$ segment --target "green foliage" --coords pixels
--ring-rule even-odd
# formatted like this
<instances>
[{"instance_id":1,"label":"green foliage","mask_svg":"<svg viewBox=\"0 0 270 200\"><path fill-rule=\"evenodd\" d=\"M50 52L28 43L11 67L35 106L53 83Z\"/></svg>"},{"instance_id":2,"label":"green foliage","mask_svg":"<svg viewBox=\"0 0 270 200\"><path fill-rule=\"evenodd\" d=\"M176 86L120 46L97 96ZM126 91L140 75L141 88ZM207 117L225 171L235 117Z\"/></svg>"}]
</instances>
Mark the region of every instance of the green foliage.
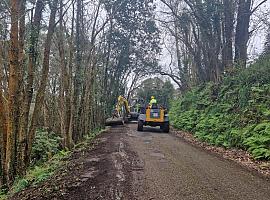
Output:
<instances>
[{"instance_id":1,"label":"green foliage","mask_svg":"<svg viewBox=\"0 0 270 200\"><path fill-rule=\"evenodd\" d=\"M7 191L8 193L7 188L3 188L1 189L0 190L0 200L6 200L7 198Z\"/></svg>"},{"instance_id":2,"label":"green foliage","mask_svg":"<svg viewBox=\"0 0 270 200\"><path fill-rule=\"evenodd\" d=\"M43 162L47 160L53 156L51 155L53 155L59 152L61 148L61 138L54 133L49 133L46 131L42 130L38 130L36 134L35 140L33 144L31 158L33 163L34 162Z\"/></svg>"},{"instance_id":3,"label":"green foliage","mask_svg":"<svg viewBox=\"0 0 270 200\"><path fill-rule=\"evenodd\" d=\"M59 150L60 138L54 134L49 134L45 131L39 130L37 133L37 138L35 142L35 148L41 147L41 151L37 151L31 156L40 156L41 160L37 160L40 161L32 163L32 167L28 170L26 176L22 177L17 177L10 191L4 190L0 191L0 199L6 199L8 196L21 191L26 188L30 186L35 186L51 177L55 172L57 170L67 162L67 158L71 155L71 151ZM90 142L98 135L103 131L101 128L96 128L93 132L85 136L82 143L76 145L75 149L83 150L88 147ZM50 159L47 152L54 154ZM46 156L42 156L44 152ZM41 162L45 160L47 162ZM47 145L45 146L42 145Z\"/></svg>"},{"instance_id":4,"label":"green foliage","mask_svg":"<svg viewBox=\"0 0 270 200\"><path fill-rule=\"evenodd\" d=\"M182 98L178 99L172 103L170 114L171 122L176 128L194 133L195 137L201 140L217 146L222 146L226 148L234 147L244 149L250 152L255 159L270 159L270 66L270 60L259 60L252 66L245 70L239 71L234 75L229 77L225 76L223 82L218 85L212 83L208 83L193 89L185 94Z\"/></svg>"},{"instance_id":5,"label":"green foliage","mask_svg":"<svg viewBox=\"0 0 270 200\"><path fill-rule=\"evenodd\" d=\"M264 122L259 124L252 130L251 128L249 135L251 135L244 140L244 144L250 153L257 159L265 158L270 159L270 122Z\"/></svg>"},{"instance_id":6,"label":"green foliage","mask_svg":"<svg viewBox=\"0 0 270 200\"><path fill-rule=\"evenodd\" d=\"M150 102L151 96L155 96L155 97L157 100L158 104L165 106L167 108L169 108L169 102L172 97L174 93L174 88L172 84L169 80L164 81L161 79L157 77L153 78L150 78L143 81L140 87L137 91L137 97L142 100L143 100L145 104L148 104Z\"/></svg>"},{"instance_id":7,"label":"green foliage","mask_svg":"<svg viewBox=\"0 0 270 200\"><path fill-rule=\"evenodd\" d=\"M25 177L21 178L18 177L15 181L13 186L10 192L9 191L10 194L19 192L20 191L30 186L31 185L37 185L37 184L46 180L50 177L51 177L54 172L62 165L65 163L65 158L69 157L70 153L70 151L66 151L62 150L63 151L60 151L55 155L47 162L44 163L40 165L33 166L27 173Z\"/></svg>"}]
</instances>

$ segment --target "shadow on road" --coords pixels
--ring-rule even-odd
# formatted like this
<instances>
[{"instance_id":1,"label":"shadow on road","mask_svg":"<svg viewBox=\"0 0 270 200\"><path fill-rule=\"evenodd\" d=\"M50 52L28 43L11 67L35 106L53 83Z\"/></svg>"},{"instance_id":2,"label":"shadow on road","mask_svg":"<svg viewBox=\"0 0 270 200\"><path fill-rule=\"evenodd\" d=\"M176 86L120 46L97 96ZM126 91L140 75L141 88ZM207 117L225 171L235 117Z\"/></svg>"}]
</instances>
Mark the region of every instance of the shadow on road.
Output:
<instances>
[{"instance_id":1,"label":"shadow on road","mask_svg":"<svg viewBox=\"0 0 270 200\"><path fill-rule=\"evenodd\" d=\"M151 133L162 134L169 134L164 132L158 127L155 127L145 126L144 125L143 132Z\"/></svg>"}]
</instances>

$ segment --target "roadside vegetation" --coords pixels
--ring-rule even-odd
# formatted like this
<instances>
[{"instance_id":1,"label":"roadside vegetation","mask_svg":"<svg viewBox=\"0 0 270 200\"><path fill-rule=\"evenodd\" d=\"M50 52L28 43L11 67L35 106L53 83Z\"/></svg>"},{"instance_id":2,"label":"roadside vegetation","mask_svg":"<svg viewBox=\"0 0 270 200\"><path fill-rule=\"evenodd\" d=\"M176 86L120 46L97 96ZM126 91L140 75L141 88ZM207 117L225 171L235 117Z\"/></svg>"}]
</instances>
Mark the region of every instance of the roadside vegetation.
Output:
<instances>
[{"instance_id":1,"label":"roadside vegetation","mask_svg":"<svg viewBox=\"0 0 270 200\"><path fill-rule=\"evenodd\" d=\"M217 84L210 82L196 87L178 99L172 102L172 107L170 111L170 115L172 123L175 128L190 132L194 134L196 138L211 144L228 148L234 147L246 150L256 159L263 159L270 160L270 66L270 58L264 58L259 60L245 70L236 70L231 74L226 76L221 83Z\"/></svg>"},{"instance_id":2,"label":"roadside vegetation","mask_svg":"<svg viewBox=\"0 0 270 200\"><path fill-rule=\"evenodd\" d=\"M52 176L59 170L68 163L70 156L74 150L82 150L88 146L93 140L97 136L104 130L101 129L97 129L90 134L85 136L81 143L76 144L72 150L65 149L61 148L61 138L57 134L53 133L49 133L45 130L38 130L33 147L32 156L32 161L31 165L28 169L25 176L19 177L16 178L10 190L3 188L0 192L0 200L3 200L12 195L32 186L36 186L40 184L48 179Z\"/></svg>"}]
</instances>

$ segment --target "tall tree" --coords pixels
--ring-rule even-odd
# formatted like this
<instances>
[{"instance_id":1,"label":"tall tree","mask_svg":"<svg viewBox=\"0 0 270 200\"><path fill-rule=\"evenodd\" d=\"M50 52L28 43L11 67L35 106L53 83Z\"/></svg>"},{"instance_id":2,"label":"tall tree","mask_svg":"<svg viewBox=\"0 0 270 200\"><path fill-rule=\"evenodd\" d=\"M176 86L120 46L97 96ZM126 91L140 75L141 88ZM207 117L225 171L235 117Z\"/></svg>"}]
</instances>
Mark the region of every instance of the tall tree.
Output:
<instances>
[{"instance_id":1,"label":"tall tree","mask_svg":"<svg viewBox=\"0 0 270 200\"><path fill-rule=\"evenodd\" d=\"M234 18L235 8L234 10L235 4L235 0L223 0L224 14L224 26L223 30L224 34L223 38L224 42L223 53L223 63L222 63L224 68L232 67L233 63L233 43L234 37L233 39L234 25Z\"/></svg>"},{"instance_id":2,"label":"tall tree","mask_svg":"<svg viewBox=\"0 0 270 200\"><path fill-rule=\"evenodd\" d=\"M235 61L239 63L240 65L244 66L246 65L247 57L247 45L249 38L249 28L251 13L251 0L239 0L238 5L237 23L236 27L235 46Z\"/></svg>"},{"instance_id":3,"label":"tall tree","mask_svg":"<svg viewBox=\"0 0 270 200\"><path fill-rule=\"evenodd\" d=\"M118 0L105 2L105 7L108 13L112 13L113 25L108 32L110 40L108 45L111 49L110 58L111 62L109 63L108 70L110 75L107 79L108 84L112 86L107 92L108 100L106 104L108 105L111 110L114 105L118 95L125 93L125 89L128 81L129 76L132 72L137 73L142 72L145 74L149 73L151 68L157 66L157 56L159 52L159 33L154 20L154 11L155 7L152 0L135 0L137 1L126 0L122 1Z\"/></svg>"},{"instance_id":4,"label":"tall tree","mask_svg":"<svg viewBox=\"0 0 270 200\"><path fill-rule=\"evenodd\" d=\"M263 4L267 2L267 0L263 0L256 2L258 4L254 5L255 1L249 0L239 0L238 3L237 23L236 27L235 46L235 62L239 64L240 66L245 67L246 67L247 57L248 59L247 53L248 43L250 36L250 23L252 14L263 5Z\"/></svg>"},{"instance_id":5,"label":"tall tree","mask_svg":"<svg viewBox=\"0 0 270 200\"><path fill-rule=\"evenodd\" d=\"M166 68L173 69L169 71L161 69L157 70L161 74L170 76L179 85L181 90L184 91L189 87L207 81L212 81L218 83L222 78L223 74L227 72L236 63L245 66L248 58L247 55L248 42L250 38L250 23L252 14L258 10L266 1L264 0L259 1L245 0L224 0L212 1L208 0L204 1L192 0L177 1L171 0L160 0L168 11L163 13L167 16L167 20L159 19L161 26L174 37L176 46L172 60L176 57L177 62ZM236 28L234 25L236 21Z\"/></svg>"},{"instance_id":6,"label":"tall tree","mask_svg":"<svg viewBox=\"0 0 270 200\"><path fill-rule=\"evenodd\" d=\"M7 124L7 141L6 145L5 168L5 174L8 185L13 182L15 173L15 158L16 160L15 150L18 125L18 90L19 56L19 22L18 24L19 18L19 0L11 0L11 30L10 37L9 66L9 70L8 93L8 101Z\"/></svg>"}]
</instances>

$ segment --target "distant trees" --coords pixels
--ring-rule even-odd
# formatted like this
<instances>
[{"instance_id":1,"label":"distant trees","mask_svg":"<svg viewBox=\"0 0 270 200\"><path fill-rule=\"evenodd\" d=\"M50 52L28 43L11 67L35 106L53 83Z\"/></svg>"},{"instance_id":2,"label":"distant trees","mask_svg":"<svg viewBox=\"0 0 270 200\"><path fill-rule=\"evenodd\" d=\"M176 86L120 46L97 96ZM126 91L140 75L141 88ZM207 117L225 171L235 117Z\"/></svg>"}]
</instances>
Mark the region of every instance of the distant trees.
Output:
<instances>
[{"instance_id":1,"label":"distant trees","mask_svg":"<svg viewBox=\"0 0 270 200\"><path fill-rule=\"evenodd\" d=\"M155 23L154 12L155 6L152 0L116 0L112 1L105 1L105 7L108 13L109 17L114 17L109 21L110 25L110 29L106 33L108 50L105 72L105 85L110 87L104 87L106 96L106 104L109 105L107 113L110 112L118 96L125 93L126 86L130 80L131 74L136 74L135 78L138 79L143 75L150 73L152 67L157 65L158 60L157 56L160 50L159 47L159 32Z\"/></svg>"},{"instance_id":2,"label":"distant trees","mask_svg":"<svg viewBox=\"0 0 270 200\"><path fill-rule=\"evenodd\" d=\"M256 12L266 1L264 0L259 1L243 0L224 0L212 1L208 0L204 1L190 0L179 1L173 0L160 0L168 11L169 20L159 19L160 23L164 30L168 30L170 34L175 40L175 54L176 60L175 69L179 74L174 73L181 81L175 81L181 84L181 89L185 90L189 88L193 85L207 81L219 82L224 72L230 71L235 64L242 67L246 67L248 42L250 37L250 22L252 14Z\"/></svg>"},{"instance_id":3,"label":"distant trees","mask_svg":"<svg viewBox=\"0 0 270 200\"><path fill-rule=\"evenodd\" d=\"M150 78L143 81L140 86L136 91L135 94L136 98L137 98L143 101L147 104L150 102L151 96L154 96L157 100L158 104L161 105L166 106L164 107L169 108L170 104L169 100L172 99L173 96L175 91L174 87L169 80L166 80L165 82L161 79L157 77L153 78Z\"/></svg>"}]
</instances>

